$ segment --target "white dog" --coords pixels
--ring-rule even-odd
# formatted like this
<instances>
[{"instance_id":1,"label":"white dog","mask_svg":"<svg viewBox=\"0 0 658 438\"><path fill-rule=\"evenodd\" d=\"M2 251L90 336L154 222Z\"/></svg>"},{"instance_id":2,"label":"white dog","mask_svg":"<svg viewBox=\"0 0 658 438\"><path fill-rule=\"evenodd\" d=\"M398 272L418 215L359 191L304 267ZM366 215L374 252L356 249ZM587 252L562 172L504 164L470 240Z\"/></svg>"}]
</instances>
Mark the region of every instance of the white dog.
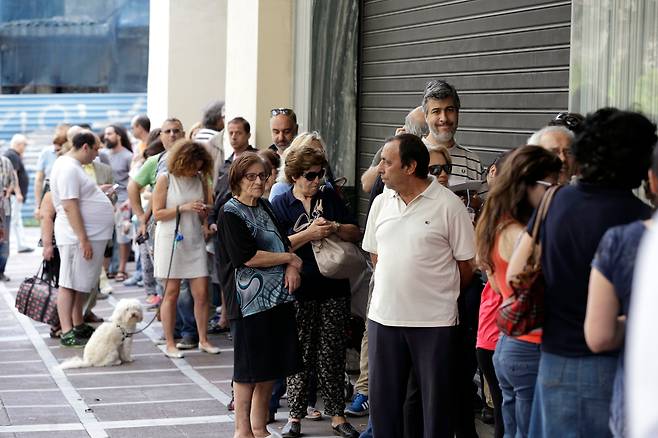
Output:
<instances>
[{"instance_id":1,"label":"white dog","mask_svg":"<svg viewBox=\"0 0 658 438\"><path fill-rule=\"evenodd\" d=\"M126 362L132 362L131 352L132 348L132 335L135 331L136 326L143 318L142 306L137 299L120 299L109 321L104 323L97 328L87 343L82 358L78 356L70 358L60 365L60 369L113 366Z\"/></svg>"}]
</instances>

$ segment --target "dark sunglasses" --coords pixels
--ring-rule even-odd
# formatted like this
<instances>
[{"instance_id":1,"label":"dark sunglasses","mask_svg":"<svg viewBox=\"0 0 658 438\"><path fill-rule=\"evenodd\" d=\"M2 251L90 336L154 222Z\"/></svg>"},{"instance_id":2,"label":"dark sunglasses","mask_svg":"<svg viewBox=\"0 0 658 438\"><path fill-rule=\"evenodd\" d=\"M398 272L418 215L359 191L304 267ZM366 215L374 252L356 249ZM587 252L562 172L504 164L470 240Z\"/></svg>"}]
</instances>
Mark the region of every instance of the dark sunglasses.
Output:
<instances>
[{"instance_id":1,"label":"dark sunglasses","mask_svg":"<svg viewBox=\"0 0 658 438\"><path fill-rule=\"evenodd\" d=\"M565 126L570 129L576 128L582 124L583 120L582 116L573 113L565 112L559 112L556 116L548 125L555 126Z\"/></svg>"},{"instance_id":2,"label":"dark sunglasses","mask_svg":"<svg viewBox=\"0 0 658 438\"><path fill-rule=\"evenodd\" d=\"M258 178L263 182L267 181L269 179L270 175L267 174L263 172L264 173L247 173L243 176L249 181L255 181L257 177Z\"/></svg>"},{"instance_id":3,"label":"dark sunglasses","mask_svg":"<svg viewBox=\"0 0 658 438\"><path fill-rule=\"evenodd\" d=\"M177 135L183 132L181 129L175 128L173 128L171 129L160 131L166 135L168 135L172 134Z\"/></svg>"},{"instance_id":4,"label":"dark sunglasses","mask_svg":"<svg viewBox=\"0 0 658 438\"><path fill-rule=\"evenodd\" d=\"M317 178L321 179L324 177L325 173L325 169L321 169L320 171L316 172L307 172L301 175L309 181L313 181Z\"/></svg>"},{"instance_id":5,"label":"dark sunglasses","mask_svg":"<svg viewBox=\"0 0 658 438\"><path fill-rule=\"evenodd\" d=\"M429 166L429 173L434 176L438 176L445 170L446 174L451 175L452 168L452 164L448 164L440 165L442 164L439 164L435 165Z\"/></svg>"}]
</instances>

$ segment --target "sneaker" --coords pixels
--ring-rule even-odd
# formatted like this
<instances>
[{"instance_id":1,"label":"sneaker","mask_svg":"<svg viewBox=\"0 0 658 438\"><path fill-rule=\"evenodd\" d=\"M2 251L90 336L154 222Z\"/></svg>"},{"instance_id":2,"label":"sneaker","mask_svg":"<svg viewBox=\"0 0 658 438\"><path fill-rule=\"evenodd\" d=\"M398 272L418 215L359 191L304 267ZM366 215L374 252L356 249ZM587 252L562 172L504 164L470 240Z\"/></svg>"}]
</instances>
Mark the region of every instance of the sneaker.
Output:
<instances>
[{"instance_id":1,"label":"sneaker","mask_svg":"<svg viewBox=\"0 0 658 438\"><path fill-rule=\"evenodd\" d=\"M349 423L345 422L332 427L335 435L348 438L359 438L359 434L353 426Z\"/></svg>"},{"instance_id":2,"label":"sneaker","mask_svg":"<svg viewBox=\"0 0 658 438\"><path fill-rule=\"evenodd\" d=\"M123 285L126 286L133 286L138 285L139 281L141 281L141 276L139 275L134 275L124 281L123 280Z\"/></svg>"},{"instance_id":3,"label":"sneaker","mask_svg":"<svg viewBox=\"0 0 658 438\"><path fill-rule=\"evenodd\" d=\"M152 304L154 299L155 299L159 296L155 294L147 294L146 299L145 297L145 302L148 304Z\"/></svg>"},{"instance_id":4,"label":"sneaker","mask_svg":"<svg viewBox=\"0 0 658 438\"><path fill-rule=\"evenodd\" d=\"M3 273L1 274L0 275L0 281L6 282L10 282L11 281L10 278Z\"/></svg>"},{"instance_id":5,"label":"sneaker","mask_svg":"<svg viewBox=\"0 0 658 438\"><path fill-rule=\"evenodd\" d=\"M345 413L350 416L359 417L368 415L369 411L369 405L368 396L356 392L351 404L345 409Z\"/></svg>"},{"instance_id":6,"label":"sneaker","mask_svg":"<svg viewBox=\"0 0 658 438\"><path fill-rule=\"evenodd\" d=\"M84 323L80 325L73 328L74 335L78 338L83 339L89 339L92 335L93 334L95 329L91 326Z\"/></svg>"},{"instance_id":7,"label":"sneaker","mask_svg":"<svg viewBox=\"0 0 658 438\"><path fill-rule=\"evenodd\" d=\"M141 288L142 287L144 287L144 283L143 280L139 280L136 284L137 286Z\"/></svg>"},{"instance_id":8,"label":"sneaker","mask_svg":"<svg viewBox=\"0 0 658 438\"><path fill-rule=\"evenodd\" d=\"M181 349L179 350L193 349L197 348L198 344L198 340L195 340L191 337L187 336L183 336L183 337L180 342L176 343L176 348Z\"/></svg>"},{"instance_id":9,"label":"sneaker","mask_svg":"<svg viewBox=\"0 0 658 438\"><path fill-rule=\"evenodd\" d=\"M85 340L79 339L76 336L73 329L65 333L60 336L60 344L65 347L79 348L83 348L86 343Z\"/></svg>"},{"instance_id":10,"label":"sneaker","mask_svg":"<svg viewBox=\"0 0 658 438\"><path fill-rule=\"evenodd\" d=\"M113 292L113 290L111 286L107 285L100 290L101 294L108 295L112 294Z\"/></svg>"},{"instance_id":11,"label":"sneaker","mask_svg":"<svg viewBox=\"0 0 658 438\"><path fill-rule=\"evenodd\" d=\"M162 299L159 295L153 295L154 299L153 297L147 308L147 310L152 310L156 309L160 306Z\"/></svg>"},{"instance_id":12,"label":"sneaker","mask_svg":"<svg viewBox=\"0 0 658 438\"><path fill-rule=\"evenodd\" d=\"M294 438L301 437L301 424L299 421L295 422L289 420L283 428L281 432L282 438Z\"/></svg>"}]
</instances>

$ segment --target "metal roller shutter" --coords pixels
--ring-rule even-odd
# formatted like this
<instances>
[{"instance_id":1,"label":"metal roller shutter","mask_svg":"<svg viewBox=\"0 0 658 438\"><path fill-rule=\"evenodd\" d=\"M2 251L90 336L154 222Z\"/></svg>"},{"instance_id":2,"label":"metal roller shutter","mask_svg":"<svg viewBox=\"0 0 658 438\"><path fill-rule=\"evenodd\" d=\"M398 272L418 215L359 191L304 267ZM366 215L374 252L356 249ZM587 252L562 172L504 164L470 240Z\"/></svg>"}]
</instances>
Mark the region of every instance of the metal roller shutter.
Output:
<instances>
[{"instance_id":1,"label":"metal roller shutter","mask_svg":"<svg viewBox=\"0 0 658 438\"><path fill-rule=\"evenodd\" d=\"M567 109L568 98L571 2L539 0L455 0L439 2L424 0L364 0L362 5L361 48L359 67L359 115L358 156L359 176L370 164L374 153L404 120L406 113L421 103L423 86L431 79L442 78L455 85L460 94L462 106L457 141L477 152L486 164L498 152L524 143L532 132L546 124L555 113ZM358 210L363 214L367 207L367 196L362 192Z\"/></svg>"}]
</instances>

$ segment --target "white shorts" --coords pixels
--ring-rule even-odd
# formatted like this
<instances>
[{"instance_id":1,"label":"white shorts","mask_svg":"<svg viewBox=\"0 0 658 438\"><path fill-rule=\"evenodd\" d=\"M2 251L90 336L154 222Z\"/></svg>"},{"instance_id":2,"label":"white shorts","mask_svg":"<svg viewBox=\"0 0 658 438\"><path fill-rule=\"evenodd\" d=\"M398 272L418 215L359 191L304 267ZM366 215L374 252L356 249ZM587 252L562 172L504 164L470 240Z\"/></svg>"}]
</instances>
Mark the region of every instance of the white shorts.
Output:
<instances>
[{"instance_id":1,"label":"white shorts","mask_svg":"<svg viewBox=\"0 0 658 438\"><path fill-rule=\"evenodd\" d=\"M80 246L80 244L58 245L61 261L60 267L59 286L74 290L78 292L89 293L93 288L97 286L99 281L107 240L90 241L93 253L90 260L84 259Z\"/></svg>"}]
</instances>

